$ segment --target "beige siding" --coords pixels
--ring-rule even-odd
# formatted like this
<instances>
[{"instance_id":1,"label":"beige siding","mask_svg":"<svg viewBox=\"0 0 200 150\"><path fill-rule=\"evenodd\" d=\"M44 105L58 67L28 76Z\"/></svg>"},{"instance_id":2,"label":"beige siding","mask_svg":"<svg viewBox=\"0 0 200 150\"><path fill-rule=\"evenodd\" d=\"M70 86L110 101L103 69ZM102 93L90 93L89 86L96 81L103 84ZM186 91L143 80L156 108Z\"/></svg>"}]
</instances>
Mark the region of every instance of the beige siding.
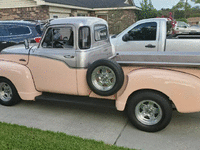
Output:
<instances>
[{"instance_id":1,"label":"beige siding","mask_svg":"<svg viewBox=\"0 0 200 150\"><path fill-rule=\"evenodd\" d=\"M96 16L97 17L101 18L107 21L108 21L108 11L97 11L95 12Z\"/></svg>"},{"instance_id":2,"label":"beige siding","mask_svg":"<svg viewBox=\"0 0 200 150\"><path fill-rule=\"evenodd\" d=\"M108 11L95 11L96 14L108 14Z\"/></svg>"},{"instance_id":3,"label":"beige siding","mask_svg":"<svg viewBox=\"0 0 200 150\"><path fill-rule=\"evenodd\" d=\"M49 8L50 18L54 18L54 16L57 16L59 18L65 18L70 16L71 10L71 9L64 8L58 7L54 7L50 6Z\"/></svg>"},{"instance_id":4,"label":"beige siding","mask_svg":"<svg viewBox=\"0 0 200 150\"><path fill-rule=\"evenodd\" d=\"M88 14L88 11L78 10L77 9L77 13Z\"/></svg>"},{"instance_id":5,"label":"beige siding","mask_svg":"<svg viewBox=\"0 0 200 150\"><path fill-rule=\"evenodd\" d=\"M66 14L56 13L50 13L50 19L54 18L54 16L57 16L59 18L65 18L70 16L70 14Z\"/></svg>"},{"instance_id":6,"label":"beige siding","mask_svg":"<svg viewBox=\"0 0 200 150\"><path fill-rule=\"evenodd\" d=\"M10 8L25 7L30 7L37 6L35 1L33 0L0 0L0 8Z\"/></svg>"},{"instance_id":7,"label":"beige siding","mask_svg":"<svg viewBox=\"0 0 200 150\"><path fill-rule=\"evenodd\" d=\"M71 9L64 8L58 7L54 7L50 6L49 8L49 12L50 12L54 13L52 12L60 13L66 13L64 14L68 13L67 14L71 13Z\"/></svg>"}]
</instances>

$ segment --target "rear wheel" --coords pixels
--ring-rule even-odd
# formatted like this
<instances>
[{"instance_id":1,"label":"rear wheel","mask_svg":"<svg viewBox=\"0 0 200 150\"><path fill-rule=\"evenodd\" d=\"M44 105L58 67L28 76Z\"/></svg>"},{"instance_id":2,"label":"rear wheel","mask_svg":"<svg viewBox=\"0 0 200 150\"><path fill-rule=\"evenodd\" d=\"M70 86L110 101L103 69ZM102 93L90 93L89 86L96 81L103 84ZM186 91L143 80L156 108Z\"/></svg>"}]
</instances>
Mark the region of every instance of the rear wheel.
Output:
<instances>
[{"instance_id":1,"label":"rear wheel","mask_svg":"<svg viewBox=\"0 0 200 150\"><path fill-rule=\"evenodd\" d=\"M161 130L165 128L169 123L171 119L172 115L172 108L170 103L168 99L163 95L159 93L150 91L143 91L145 92L140 92L135 95L128 101L127 110L129 119L134 126L139 129L144 131L151 132L156 132Z\"/></svg>"},{"instance_id":2,"label":"rear wheel","mask_svg":"<svg viewBox=\"0 0 200 150\"><path fill-rule=\"evenodd\" d=\"M9 80L5 79L0 79L0 104L7 106L11 106L17 104L21 100L19 96L15 87L14 86Z\"/></svg>"}]
</instances>

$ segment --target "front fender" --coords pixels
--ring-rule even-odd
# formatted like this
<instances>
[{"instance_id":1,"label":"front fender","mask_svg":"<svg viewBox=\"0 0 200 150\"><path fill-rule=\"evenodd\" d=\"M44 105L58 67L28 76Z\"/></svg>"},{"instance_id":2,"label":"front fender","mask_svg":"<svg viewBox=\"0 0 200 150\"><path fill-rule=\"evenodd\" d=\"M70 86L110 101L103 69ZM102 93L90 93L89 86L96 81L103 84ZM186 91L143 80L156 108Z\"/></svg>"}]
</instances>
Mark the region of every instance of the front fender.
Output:
<instances>
[{"instance_id":1,"label":"front fender","mask_svg":"<svg viewBox=\"0 0 200 150\"><path fill-rule=\"evenodd\" d=\"M32 77L32 76L29 69L25 66L20 64L11 62L1 61L0 64L0 77L3 77L8 79L13 83L16 88L21 99L26 100L34 100L36 96L41 95L41 92L36 91Z\"/></svg>"},{"instance_id":2,"label":"front fender","mask_svg":"<svg viewBox=\"0 0 200 150\"><path fill-rule=\"evenodd\" d=\"M187 113L190 112L196 112L200 111L200 80L198 77L188 74L176 71L159 69L139 69L132 72L131 72L127 75L128 79L128 82L126 87L124 91L121 96L118 97L116 101L116 106L118 110L124 110L128 97L134 92L140 90L147 89L159 91L163 93L169 97L172 100L176 107L179 112Z\"/></svg>"}]
</instances>

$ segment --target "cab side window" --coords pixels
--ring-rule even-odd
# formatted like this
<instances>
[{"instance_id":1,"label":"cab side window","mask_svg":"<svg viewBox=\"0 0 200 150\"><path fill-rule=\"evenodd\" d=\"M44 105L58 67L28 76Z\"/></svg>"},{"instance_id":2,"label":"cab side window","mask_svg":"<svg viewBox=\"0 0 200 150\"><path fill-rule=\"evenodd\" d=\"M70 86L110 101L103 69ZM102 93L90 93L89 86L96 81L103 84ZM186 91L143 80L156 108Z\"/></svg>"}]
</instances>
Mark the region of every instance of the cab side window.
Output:
<instances>
[{"instance_id":1,"label":"cab side window","mask_svg":"<svg viewBox=\"0 0 200 150\"><path fill-rule=\"evenodd\" d=\"M155 22L150 22L148 23L144 23L137 26L132 29L128 32L130 42L131 41L143 41L156 40L157 27L157 23Z\"/></svg>"},{"instance_id":2,"label":"cab side window","mask_svg":"<svg viewBox=\"0 0 200 150\"><path fill-rule=\"evenodd\" d=\"M15 25L10 25L9 27L8 25L8 29L9 35L24 35L32 33L31 32L29 28L30 27L25 26Z\"/></svg>"},{"instance_id":3,"label":"cab side window","mask_svg":"<svg viewBox=\"0 0 200 150\"><path fill-rule=\"evenodd\" d=\"M42 45L43 48L63 48L70 49L68 48L72 49L74 46L74 33L72 28L70 27L57 27L55 28L49 28L48 31L47 31L44 39Z\"/></svg>"}]
</instances>

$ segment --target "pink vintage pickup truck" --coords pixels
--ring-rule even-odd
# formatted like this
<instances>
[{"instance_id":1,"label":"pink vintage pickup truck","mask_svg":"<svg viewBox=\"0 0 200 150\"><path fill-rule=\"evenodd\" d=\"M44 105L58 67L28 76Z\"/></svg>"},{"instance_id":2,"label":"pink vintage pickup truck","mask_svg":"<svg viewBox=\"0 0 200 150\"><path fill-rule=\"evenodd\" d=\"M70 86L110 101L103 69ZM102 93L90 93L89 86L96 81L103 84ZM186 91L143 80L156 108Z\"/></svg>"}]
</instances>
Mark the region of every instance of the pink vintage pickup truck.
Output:
<instances>
[{"instance_id":1,"label":"pink vintage pickup truck","mask_svg":"<svg viewBox=\"0 0 200 150\"><path fill-rule=\"evenodd\" d=\"M102 19L89 17L78 17L72 18L68 18L51 20L48 24L39 45L34 46L30 46L26 40L24 45L9 47L0 52L0 104L9 106L17 104L21 100L34 100L44 95L48 96L47 92L52 95L60 94L65 95L76 95L86 97L98 98L100 102L102 99L114 101L117 110L122 111L126 110L131 123L138 129L149 132L155 132L164 129L170 122L172 115L172 107L174 107L180 112L185 113L196 112L200 111L200 73L199 68L200 64L187 62L183 63L166 63L162 61L162 63L145 63L146 57L140 57L144 60L142 64L134 63L133 59L121 62L120 61L124 56L118 55L113 51L109 38L107 22ZM162 59L164 52L161 58L158 54L156 61ZM193 59L200 59L200 56L195 55ZM136 60L140 59L139 55ZM171 59L169 55L168 59Z\"/></svg>"}]
</instances>

